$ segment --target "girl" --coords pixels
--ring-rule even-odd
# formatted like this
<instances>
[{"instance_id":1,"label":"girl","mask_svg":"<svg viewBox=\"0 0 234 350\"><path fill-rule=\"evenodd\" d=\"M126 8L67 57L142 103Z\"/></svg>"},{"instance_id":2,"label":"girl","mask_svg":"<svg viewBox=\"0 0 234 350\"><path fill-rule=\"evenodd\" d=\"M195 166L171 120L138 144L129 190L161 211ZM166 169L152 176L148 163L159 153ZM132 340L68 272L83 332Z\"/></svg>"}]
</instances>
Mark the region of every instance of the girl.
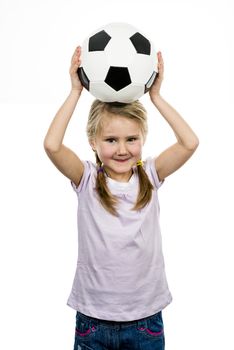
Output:
<instances>
[{"instance_id":1,"label":"girl","mask_svg":"<svg viewBox=\"0 0 234 350\"><path fill-rule=\"evenodd\" d=\"M174 131L177 142L156 157L141 161L142 148L146 139L147 129L146 111L139 101L128 104L106 103L96 100L92 104L88 119L87 130L88 139L96 157L96 165L89 161L81 161L77 155L63 144L64 134L82 92L82 86L76 71L80 65L81 48L77 47L73 56L70 69L71 83L71 92L51 123L44 141L45 150L54 165L70 180L79 200L78 213L79 250L77 268L68 304L76 310L76 328L74 350L163 350L165 344L163 328L162 311L172 300L165 274L159 222L159 206L157 192L166 177L173 173L191 157L198 145L198 138L185 121L160 95L160 89L163 78L164 68L162 54L158 52L158 75L149 93L152 102Z\"/></svg>"}]
</instances>

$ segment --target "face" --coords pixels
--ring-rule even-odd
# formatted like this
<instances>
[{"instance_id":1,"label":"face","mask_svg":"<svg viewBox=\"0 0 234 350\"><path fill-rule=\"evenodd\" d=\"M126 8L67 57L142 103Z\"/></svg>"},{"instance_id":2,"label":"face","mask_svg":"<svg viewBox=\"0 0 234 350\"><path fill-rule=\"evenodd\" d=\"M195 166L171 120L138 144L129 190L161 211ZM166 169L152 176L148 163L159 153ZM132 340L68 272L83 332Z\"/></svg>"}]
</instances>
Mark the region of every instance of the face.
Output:
<instances>
[{"instance_id":1,"label":"face","mask_svg":"<svg viewBox=\"0 0 234 350\"><path fill-rule=\"evenodd\" d=\"M100 132L96 137L94 141L90 142L91 146L97 153L99 158L104 165L105 170L108 176L115 180L123 182L128 181L132 174L132 167L135 166L137 161L141 159L143 143L143 136L138 122L123 116L108 114L103 117L102 122L102 127Z\"/></svg>"}]
</instances>

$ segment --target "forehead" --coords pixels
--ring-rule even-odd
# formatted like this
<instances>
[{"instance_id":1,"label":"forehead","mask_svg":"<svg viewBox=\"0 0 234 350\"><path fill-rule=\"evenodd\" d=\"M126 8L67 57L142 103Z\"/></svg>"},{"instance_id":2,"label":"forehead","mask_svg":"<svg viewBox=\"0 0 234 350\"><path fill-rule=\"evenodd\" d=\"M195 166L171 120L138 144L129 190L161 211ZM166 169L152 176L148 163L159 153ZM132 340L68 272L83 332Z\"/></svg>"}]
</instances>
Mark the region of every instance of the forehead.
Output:
<instances>
[{"instance_id":1,"label":"forehead","mask_svg":"<svg viewBox=\"0 0 234 350\"><path fill-rule=\"evenodd\" d=\"M120 136L141 134L141 130L140 125L138 121L121 115L107 114L105 114L102 118L100 128L100 134L103 135L116 135Z\"/></svg>"}]
</instances>

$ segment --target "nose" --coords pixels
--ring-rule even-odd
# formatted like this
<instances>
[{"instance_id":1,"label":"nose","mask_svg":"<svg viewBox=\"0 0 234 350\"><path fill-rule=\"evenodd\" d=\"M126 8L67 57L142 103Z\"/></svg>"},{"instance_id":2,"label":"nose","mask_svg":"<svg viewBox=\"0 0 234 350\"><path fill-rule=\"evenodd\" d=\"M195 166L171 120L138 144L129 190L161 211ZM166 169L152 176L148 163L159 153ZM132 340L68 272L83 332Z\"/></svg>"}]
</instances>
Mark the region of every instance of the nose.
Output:
<instances>
[{"instance_id":1,"label":"nose","mask_svg":"<svg viewBox=\"0 0 234 350\"><path fill-rule=\"evenodd\" d=\"M125 142L119 142L118 146L118 150L117 151L118 155L125 155L127 154L127 150L126 147Z\"/></svg>"}]
</instances>

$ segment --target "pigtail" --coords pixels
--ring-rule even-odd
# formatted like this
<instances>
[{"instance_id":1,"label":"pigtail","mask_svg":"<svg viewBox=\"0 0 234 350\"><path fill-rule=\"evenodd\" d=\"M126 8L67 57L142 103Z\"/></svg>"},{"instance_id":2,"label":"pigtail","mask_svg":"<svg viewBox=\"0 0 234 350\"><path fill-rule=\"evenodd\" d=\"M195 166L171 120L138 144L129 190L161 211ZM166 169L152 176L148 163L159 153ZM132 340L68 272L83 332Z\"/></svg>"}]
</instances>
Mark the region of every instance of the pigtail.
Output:
<instances>
[{"instance_id":1,"label":"pigtail","mask_svg":"<svg viewBox=\"0 0 234 350\"><path fill-rule=\"evenodd\" d=\"M138 122L141 129L144 141L146 137L148 129L147 124L147 114L145 109L141 103L138 100L131 103L124 104L120 103L108 103L95 100L92 104L89 115L87 126L87 135L90 142L92 142L100 131L102 127L102 119L106 112L116 115L121 115L127 118L129 118ZM101 204L107 211L118 217L117 208L118 201L116 196L112 195L107 185L105 171L100 160L95 151L97 167L96 190ZM153 187L143 167L142 160L137 166L139 182L139 190L137 200L132 210L139 210L146 206L149 202L151 200Z\"/></svg>"},{"instance_id":2,"label":"pigtail","mask_svg":"<svg viewBox=\"0 0 234 350\"><path fill-rule=\"evenodd\" d=\"M137 210L141 209L147 205L150 201L152 197L152 191L154 188L151 182L150 181L148 176L143 167L143 163L144 162L140 161L138 162L137 163L137 167L139 182L139 190L137 200L135 205L132 210Z\"/></svg>"},{"instance_id":3,"label":"pigtail","mask_svg":"<svg viewBox=\"0 0 234 350\"><path fill-rule=\"evenodd\" d=\"M118 215L116 209L117 202L117 198L111 194L109 190L106 182L106 178L102 164L96 152L95 152L97 168L96 189L97 192L99 196L100 201L102 205L107 211L116 216Z\"/></svg>"}]
</instances>

